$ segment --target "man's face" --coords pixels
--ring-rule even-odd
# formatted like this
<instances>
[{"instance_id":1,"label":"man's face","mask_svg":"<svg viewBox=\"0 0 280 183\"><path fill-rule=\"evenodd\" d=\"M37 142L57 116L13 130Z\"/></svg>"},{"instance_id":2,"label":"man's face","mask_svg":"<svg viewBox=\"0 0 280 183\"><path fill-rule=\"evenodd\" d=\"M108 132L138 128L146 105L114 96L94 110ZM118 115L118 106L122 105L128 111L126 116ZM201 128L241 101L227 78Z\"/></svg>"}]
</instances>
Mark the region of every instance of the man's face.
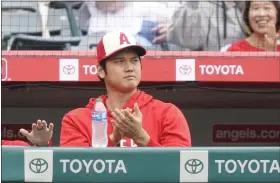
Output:
<instances>
[{"instance_id":1,"label":"man's face","mask_svg":"<svg viewBox=\"0 0 280 183\"><path fill-rule=\"evenodd\" d=\"M133 51L129 49L127 49L117 53L108 59L106 64L107 74L106 74L104 70L100 70L99 76L104 79L106 86L108 90L115 90L121 92L130 92L137 88L138 84L140 83L141 77L141 62L139 56Z\"/></svg>"}]
</instances>

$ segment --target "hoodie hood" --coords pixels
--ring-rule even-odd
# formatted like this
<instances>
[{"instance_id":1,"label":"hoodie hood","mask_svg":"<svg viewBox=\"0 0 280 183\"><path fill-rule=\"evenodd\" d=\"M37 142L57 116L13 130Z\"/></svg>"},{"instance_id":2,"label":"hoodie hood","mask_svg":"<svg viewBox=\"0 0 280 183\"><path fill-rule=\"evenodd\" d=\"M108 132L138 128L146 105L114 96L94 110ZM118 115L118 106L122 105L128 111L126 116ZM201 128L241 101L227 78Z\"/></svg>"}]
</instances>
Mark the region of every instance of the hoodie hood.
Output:
<instances>
[{"instance_id":1,"label":"hoodie hood","mask_svg":"<svg viewBox=\"0 0 280 183\"><path fill-rule=\"evenodd\" d=\"M133 111L134 109L134 103L137 103L140 109L145 106L152 101L153 97L150 95L145 93L145 92L138 90L137 91L126 103L123 108L123 109L127 108L127 107L132 109ZM90 97L89 102L86 106L86 108L92 109L96 102L96 98L91 98ZM103 95L98 97L98 98L102 98L103 102L107 109L106 101L108 97L107 95Z\"/></svg>"}]
</instances>

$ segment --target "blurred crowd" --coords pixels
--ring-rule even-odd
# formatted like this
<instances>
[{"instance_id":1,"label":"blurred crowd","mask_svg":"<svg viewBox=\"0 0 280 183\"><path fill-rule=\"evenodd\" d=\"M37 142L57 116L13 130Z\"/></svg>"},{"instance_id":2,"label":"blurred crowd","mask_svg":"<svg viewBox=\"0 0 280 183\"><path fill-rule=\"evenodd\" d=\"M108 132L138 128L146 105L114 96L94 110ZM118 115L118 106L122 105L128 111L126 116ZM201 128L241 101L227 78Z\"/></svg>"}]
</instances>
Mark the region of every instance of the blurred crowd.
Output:
<instances>
[{"instance_id":1,"label":"blurred crowd","mask_svg":"<svg viewBox=\"0 0 280 183\"><path fill-rule=\"evenodd\" d=\"M87 50L94 49L98 41L104 34L113 30L119 30L131 33L137 38L138 44L145 46L148 50L181 51L185 50L200 51L280 51L280 12L280 1L248 1L244 2L238 1L192 1L154 2L88 1L66 2L50 1L48 2L40 2L18 3L17 10L22 10L15 13L15 3L10 2L2 3L2 31L4 36L2 36L2 42L6 43L2 49L14 50L15 49L53 49L76 50ZM32 14L36 14L37 19L32 20ZM24 21L23 11L27 17ZM29 6L32 11L28 10Z\"/></svg>"}]
</instances>

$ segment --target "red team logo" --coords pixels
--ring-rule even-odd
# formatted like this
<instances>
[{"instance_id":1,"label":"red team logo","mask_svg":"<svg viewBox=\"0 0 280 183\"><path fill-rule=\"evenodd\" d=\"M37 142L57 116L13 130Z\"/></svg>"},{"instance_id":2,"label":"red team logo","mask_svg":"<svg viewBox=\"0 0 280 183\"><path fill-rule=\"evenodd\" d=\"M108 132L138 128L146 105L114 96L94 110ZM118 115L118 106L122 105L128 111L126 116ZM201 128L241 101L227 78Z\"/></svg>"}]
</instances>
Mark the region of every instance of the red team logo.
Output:
<instances>
[{"instance_id":1,"label":"red team logo","mask_svg":"<svg viewBox=\"0 0 280 183\"><path fill-rule=\"evenodd\" d=\"M2 58L1 60L2 64L1 62L2 66L1 64L2 68L1 75L2 81L7 81L8 79L8 63L6 59L4 58Z\"/></svg>"},{"instance_id":2,"label":"red team logo","mask_svg":"<svg viewBox=\"0 0 280 183\"><path fill-rule=\"evenodd\" d=\"M120 33L120 45L125 44L123 43L129 44L130 44L130 43L127 37L124 33Z\"/></svg>"}]
</instances>

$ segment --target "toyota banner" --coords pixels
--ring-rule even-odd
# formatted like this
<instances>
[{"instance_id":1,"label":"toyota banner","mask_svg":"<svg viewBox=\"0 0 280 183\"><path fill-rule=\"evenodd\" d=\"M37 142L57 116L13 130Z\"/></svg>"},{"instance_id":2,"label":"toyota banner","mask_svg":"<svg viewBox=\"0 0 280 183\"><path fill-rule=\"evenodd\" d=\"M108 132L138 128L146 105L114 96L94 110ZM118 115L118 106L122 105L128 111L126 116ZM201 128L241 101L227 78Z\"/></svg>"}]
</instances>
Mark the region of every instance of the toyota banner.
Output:
<instances>
[{"instance_id":1,"label":"toyota banner","mask_svg":"<svg viewBox=\"0 0 280 183\"><path fill-rule=\"evenodd\" d=\"M6 182L10 181L15 182L105 182L205 182L275 182L279 182L280 168L279 147L271 148L260 147L254 148L205 148L181 149L174 148L158 149L153 149L149 148L138 150L134 148L118 149L112 148L108 149L74 148L43 148L37 149L18 147L2 147L2 164L5 169L2 169L2 181Z\"/></svg>"}]
</instances>

